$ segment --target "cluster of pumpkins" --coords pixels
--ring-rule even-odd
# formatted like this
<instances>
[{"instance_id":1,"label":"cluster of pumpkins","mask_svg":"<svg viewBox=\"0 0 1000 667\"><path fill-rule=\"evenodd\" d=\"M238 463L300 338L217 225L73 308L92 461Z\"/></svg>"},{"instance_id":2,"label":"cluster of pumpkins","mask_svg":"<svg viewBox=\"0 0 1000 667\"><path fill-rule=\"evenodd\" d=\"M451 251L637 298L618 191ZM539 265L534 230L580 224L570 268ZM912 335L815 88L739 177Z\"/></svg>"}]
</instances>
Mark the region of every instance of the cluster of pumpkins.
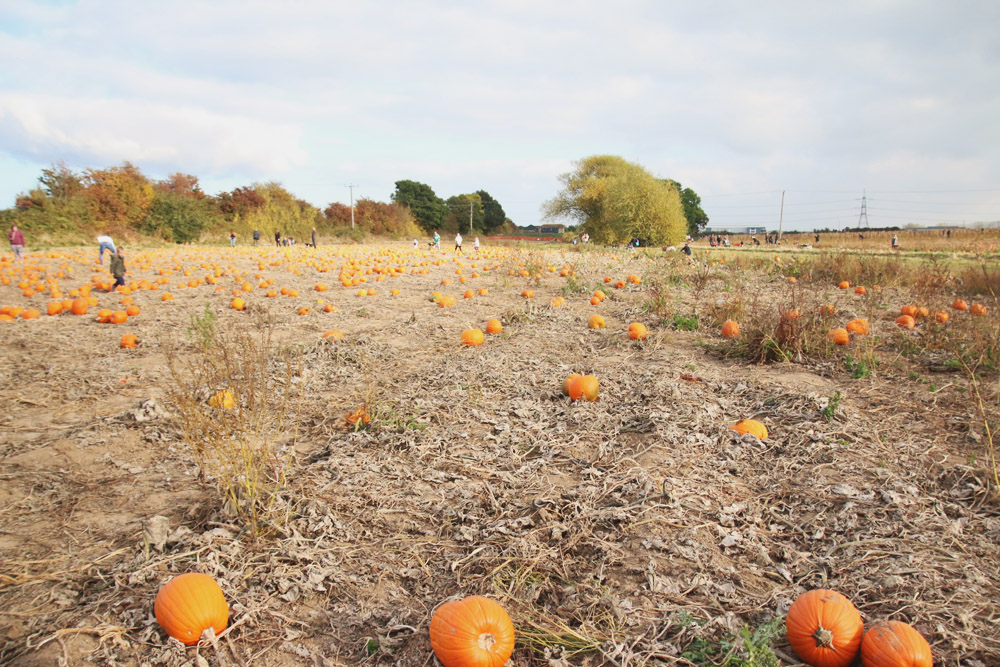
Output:
<instances>
[{"instance_id":1,"label":"cluster of pumpkins","mask_svg":"<svg viewBox=\"0 0 1000 667\"><path fill-rule=\"evenodd\" d=\"M930 647L925 638L911 626L899 621L887 621L874 624L866 632L859 612L847 597L835 590L815 589L800 595L791 606L786 617L786 631L789 644L801 660L815 667L849 667L860 654L863 667L932 667L933 661Z\"/></svg>"},{"instance_id":2,"label":"cluster of pumpkins","mask_svg":"<svg viewBox=\"0 0 1000 667\"><path fill-rule=\"evenodd\" d=\"M815 589L800 595L791 606L786 617L786 630L788 642L798 657L813 667L848 667L860 656L864 667L933 667L930 646L921 634L905 622L893 621L877 623L866 631L859 612L844 594L831 590ZM515 648L515 632L509 615L499 603L485 597L475 595L443 603L433 614L428 631L433 652L445 667L464 667L468 665L486 665L498 667L507 662ZM166 633L189 646L196 644L204 631L210 629L219 635L228 625L228 605L222 590L212 577L199 573L186 573L173 578L156 595L153 614Z\"/></svg>"}]
</instances>

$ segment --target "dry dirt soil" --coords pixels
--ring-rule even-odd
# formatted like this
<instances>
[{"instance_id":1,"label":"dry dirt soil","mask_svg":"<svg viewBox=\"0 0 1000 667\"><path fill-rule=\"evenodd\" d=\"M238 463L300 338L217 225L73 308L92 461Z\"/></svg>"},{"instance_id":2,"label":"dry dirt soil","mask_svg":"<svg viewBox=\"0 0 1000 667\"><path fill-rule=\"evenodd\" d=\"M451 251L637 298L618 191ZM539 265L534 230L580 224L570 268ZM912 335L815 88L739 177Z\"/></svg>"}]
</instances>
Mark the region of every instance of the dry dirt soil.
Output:
<instances>
[{"instance_id":1,"label":"dry dirt soil","mask_svg":"<svg viewBox=\"0 0 1000 667\"><path fill-rule=\"evenodd\" d=\"M851 379L838 364L753 365L723 355L726 343L713 327L681 332L647 310L649 277L666 269L642 254L492 249L461 260L468 284L459 284L454 255L389 245L308 249L167 248L130 256L131 279L156 279L158 266L203 277L213 264L224 270L218 284L174 291L174 302L160 301L164 289L132 293L143 313L118 326L68 314L3 324L0 335L0 663L8 665L434 665L427 629L434 608L454 595L487 594L508 608L520 638L510 664L589 665L699 664L746 626L754 629L783 614L797 595L810 588L837 588L855 603L867 624L891 618L911 622L933 645L936 665L999 665L1000 515L960 374L941 376L933 393L888 362L873 378ZM208 304L219 326L270 327L273 344L301 355L295 386L302 396L281 445L293 453L272 531L257 538L241 528L201 469L171 408L168 351L195 365L200 354L188 329ZM156 592L171 577L192 570L216 577L230 603L230 630L217 645L186 649L163 633L152 614ZM341 286L336 273L349 256L406 267L401 275L377 282L374 297ZM41 266L69 265L64 290L90 281L93 251L89 249L32 257ZM243 313L229 308L235 275L297 289L300 296L267 298L256 286ZM560 390L571 372L596 374L601 384L599 401L572 403ZM500 317L505 329L475 349L459 345L460 331ZM771 433L763 442L727 429L744 416L760 419ZM366 402L375 418L367 429L350 430L342 416ZM798 664L781 631L771 643L781 664ZM679 282L672 297L680 313L700 297ZM762 276L738 276L766 294L787 288ZM14 284L0 287L0 304L28 304ZM624 331L633 320L651 327L646 341L630 341ZM442 308L429 298L435 289L458 297L455 306ZM614 290L602 281L641 276L644 283ZM585 322L594 311L606 316L607 329L590 331ZM127 331L140 337L138 349L120 349L118 339ZM508 275L521 268L541 269L540 280ZM118 305L120 294L98 293L101 308ZM332 327L345 332L339 344L320 338ZM597 307L588 302L598 286L610 297ZM461 298L467 287L489 289L487 296ZM315 303L320 297L338 308L329 314Z\"/></svg>"}]
</instances>

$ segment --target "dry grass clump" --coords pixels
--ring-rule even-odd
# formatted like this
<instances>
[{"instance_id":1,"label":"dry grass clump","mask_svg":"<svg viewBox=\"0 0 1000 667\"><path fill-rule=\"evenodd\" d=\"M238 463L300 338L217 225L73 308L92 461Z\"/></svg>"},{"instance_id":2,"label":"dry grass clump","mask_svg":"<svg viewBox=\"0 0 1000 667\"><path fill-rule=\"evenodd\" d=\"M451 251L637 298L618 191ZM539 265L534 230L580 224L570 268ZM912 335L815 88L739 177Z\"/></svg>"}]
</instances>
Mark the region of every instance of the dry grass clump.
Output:
<instances>
[{"instance_id":1,"label":"dry grass clump","mask_svg":"<svg viewBox=\"0 0 1000 667\"><path fill-rule=\"evenodd\" d=\"M289 508L282 497L297 435L298 415L302 393L300 388L301 356L299 352L277 346L272 339L272 325L258 312L250 325L232 324L219 328L211 311L207 309L203 315L193 317L189 332L195 343L193 354L182 354L178 349L168 349L167 360L173 384L166 389L167 402L175 414L179 435L195 455L205 479L214 483L222 497L224 512L233 516L254 535L261 535L280 525Z\"/></svg>"}]
</instances>

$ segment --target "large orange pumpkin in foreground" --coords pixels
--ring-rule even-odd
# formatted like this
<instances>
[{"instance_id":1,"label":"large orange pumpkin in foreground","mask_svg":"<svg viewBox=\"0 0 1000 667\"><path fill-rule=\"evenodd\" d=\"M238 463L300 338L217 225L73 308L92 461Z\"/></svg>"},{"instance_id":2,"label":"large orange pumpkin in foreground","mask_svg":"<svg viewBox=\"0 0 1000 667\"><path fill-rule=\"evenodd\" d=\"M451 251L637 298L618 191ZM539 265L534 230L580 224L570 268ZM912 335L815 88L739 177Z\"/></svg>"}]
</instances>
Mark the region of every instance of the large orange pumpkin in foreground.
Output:
<instances>
[{"instance_id":1,"label":"large orange pumpkin in foreground","mask_svg":"<svg viewBox=\"0 0 1000 667\"><path fill-rule=\"evenodd\" d=\"M789 643L797 655L804 661L816 667L845 667L853 662L857 655L861 644L864 628L860 613L846 597L838 592L825 589L816 589L800 595L791 606L786 617L786 630Z\"/></svg>"},{"instance_id":2,"label":"large orange pumpkin in foreground","mask_svg":"<svg viewBox=\"0 0 1000 667\"><path fill-rule=\"evenodd\" d=\"M872 626L864 636L861 646L862 663L866 667L932 667L933 662L930 646L924 637L908 624L897 621L889 621Z\"/></svg>"},{"instance_id":3,"label":"large orange pumpkin in foreground","mask_svg":"<svg viewBox=\"0 0 1000 667\"><path fill-rule=\"evenodd\" d=\"M509 616L500 604L490 599L480 596L470 596L460 600L451 601L443 605L434 613L430 625L430 641L435 654L445 667L500 667L506 663L513 651L515 643L515 633Z\"/></svg>"},{"instance_id":4,"label":"large orange pumpkin in foreground","mask_svg":"<svg viewBox=\"0 0 1000 667\"><path fill-rule=\"evenodd\" d=\"M154 613L157 621L167 634L190 646L197 643L202 631L211 627L217 635L226 628L228 621L228 605L222 590L212 577L199 573L186 573L173 578L157 594L154 605Z\"/></svg>"}]
</instances>

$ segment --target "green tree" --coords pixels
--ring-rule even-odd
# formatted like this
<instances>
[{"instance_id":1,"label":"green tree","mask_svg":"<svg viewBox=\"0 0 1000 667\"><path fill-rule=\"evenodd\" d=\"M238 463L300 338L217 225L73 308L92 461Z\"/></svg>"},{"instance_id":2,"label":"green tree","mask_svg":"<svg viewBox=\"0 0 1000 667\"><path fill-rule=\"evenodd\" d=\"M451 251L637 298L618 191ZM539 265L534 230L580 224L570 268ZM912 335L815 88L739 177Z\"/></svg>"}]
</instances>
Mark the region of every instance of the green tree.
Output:
<instances>
[{"instance_id":1,"label":"green tree","mask_svg":"<svg viewBox=\"0 0 1000 667\"><path fill-rule=\"evenodd\" d=\"M680 195L681 200L687 222L688 230L688 234L694 236L706 227L709 219L701 207L701 200L699 195L690 188L685 188L678 182L671 179L665 179L665 182L669 184L677 190Z\"/></svg>"},{"instance_id":2,"label":"green tree","mask_svg":"<svg viewBox=\"0 0 1000 667\"><path fill-rule=\"evenodd\" d=\"M179 243L184 243L197 240L205 229L221 222L219 213L214 215L211 207L206 199L189 196L172 191L157 189L149 213L139 227L144 233L154 235Z\"/></svg>"},{"instance_id":3,"label":"green tree","mask_svg":"<svg viewBox=\"0 0 1000 667\"><path fill-rule=\"evenodd\" d=\"M395 183L396 189L391 198L393 202L409 207L422 228L427 231L441 228L448 214L449 210L445 202L436 195L429 185L410 180L400 180Z\"/></svg>"},{"instance_id":4,"label":"green tree","mask_svg":"<svg viewBox=\"0 0 1000 667\"><path fill-rule=\"evenodd\" d=\"M603 155L585 158L577 162L575 171L559 176L564 188L553 198L543 205L543 214L546 219L569 218L581 223L580 230L588 233L596 243L621 244L637 237L652 245L678 244L684 240L687 224L679 194L675 188L655 178L640 166L616 156Z\"/></svg>"},{"instance_id":5,"label":"green tree","mask_svg":"<svg viewBox=\"0 0 1000 667\"><path fill-rule=\"evenodd\" d=\"M449 212L443 228L450 232L461 231L466 234L484 231L484 212L481 198L478 193L452 196L446 202ZM470 231L470 217L472 229Z\"/></svg>"},{"instance_id":6,"label":"green tree","mask_svg":"<svg viewBox=\"0 0 1000 667\"><path fill-rule=\"evenodd\" d=\"M506 215L500 203L484 190L480 190L475 194L478 194L482 203L483 215L483 231L488 234L494 233L503 226L507 220Z\"/></svg>"}]
</instances>

